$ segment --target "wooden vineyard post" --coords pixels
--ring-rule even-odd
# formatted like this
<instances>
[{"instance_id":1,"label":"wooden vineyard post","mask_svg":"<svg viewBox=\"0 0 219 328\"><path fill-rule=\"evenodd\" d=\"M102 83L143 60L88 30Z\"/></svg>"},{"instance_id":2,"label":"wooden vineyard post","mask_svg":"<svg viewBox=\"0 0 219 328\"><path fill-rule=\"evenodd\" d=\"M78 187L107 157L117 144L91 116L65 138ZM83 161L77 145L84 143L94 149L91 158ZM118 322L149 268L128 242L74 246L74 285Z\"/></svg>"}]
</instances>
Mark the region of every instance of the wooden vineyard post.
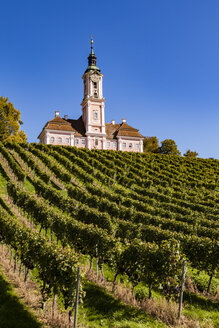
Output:
<instances>
[{"instance_id":1,"label":"wooden vineyard post","mask_svg":"<svg viewBox=\"0 0 219 328\"><path fill-rule=\"evenodd\" d=\"M179 304L178 319L180 319L182 310L182 306L183 296L184 283L186 268L186 261L183 261L183 266L182 275L181 286L180 291Z\"/></svg>"},{"instance_id":2,"label":"wooden vineyard post","mask_svg":"<svg viewBox=\"0 0 219 328\"><path fill-rule=\"evenodd\" d=\"M26 283L29 270L28 267L25 266L25 275L24 280L25 286L26 288Z\"/></svg>"},{"instance_id":3,"label":"wooden vineyard post","mask_svg":"<svg viewBox=\"0 0 219 328\"><path fill-rule=\"evenodd\" d=\"M90 258L90 263L89 272L91 272L93 265L93 257Z\"/></svg>"},{"instance_id":4,"label":"wooden vineyard post","mask_svg":"<svg viewBox=\"0 0 219 328\"><path fill-rule=\"evenodd\" d=\"M14 273L16 271L17 267L17 252L15 252L14 263Z\"/></svg>"},{"instance_id":5,"label":"wooden vineyard post","mask_svg":"<svg viewBox=\"0 0 219 328\"><path fill-rule=\"evenodd\" d=\"M98 247L96 244L96 274L98 280Z\"/></svg>"},{"instance_id":6,"label":"wooden vineyard post","mask_svg":"<svg viewBox=\"0 0 219 328\"><path fill-rule=\"evenodd\" d=\"M77 280L76 293L75 306L74 321L74 326L72 327L77 328L77 316L78 308L79 294L80 278L80 267L78 267L77 276Z\"/></svg>"},{"instance_id":7,"label":"wooden vineyard post","mask_svg":"<svg viewBox=\"0 0 219 328\"><path fill-rule=\"evenodd\" d=\"M53 226L52 224L50 230L51 240L51 244L53 244Z\"/></svg>"},{"instance_id":8,"label":"wooden vineyard post","mask_svg":"<svg viewBox=\"0 0 219 328\"><path fill-rule=\"evenodd\" d=\"M207 293L210 293L211 282L213 277L213 274L211 274L210 277L207 290Z\"/></svg>"}]
</instances>

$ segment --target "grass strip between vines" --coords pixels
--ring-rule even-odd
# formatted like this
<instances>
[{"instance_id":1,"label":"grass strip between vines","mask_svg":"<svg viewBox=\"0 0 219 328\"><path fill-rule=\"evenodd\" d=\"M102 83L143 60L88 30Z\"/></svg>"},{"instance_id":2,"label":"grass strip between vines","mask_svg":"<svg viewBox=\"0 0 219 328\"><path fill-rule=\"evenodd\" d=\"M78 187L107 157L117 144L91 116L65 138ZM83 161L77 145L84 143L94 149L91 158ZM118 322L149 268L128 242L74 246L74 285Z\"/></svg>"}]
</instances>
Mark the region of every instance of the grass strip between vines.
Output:
<instances>
[{"instance_id":1,"label":"grass strip between vines","mask_svg":"<svg viewBox=\"0 0 219 328\"><path fill-rule=\"evenodd\" d=\"M0 328L38 328L42 326L36 319L28 310L27 308L20 300L16 295L12 287L7 280L0 270L0 324Z\"/></svg>"}]
</instances>

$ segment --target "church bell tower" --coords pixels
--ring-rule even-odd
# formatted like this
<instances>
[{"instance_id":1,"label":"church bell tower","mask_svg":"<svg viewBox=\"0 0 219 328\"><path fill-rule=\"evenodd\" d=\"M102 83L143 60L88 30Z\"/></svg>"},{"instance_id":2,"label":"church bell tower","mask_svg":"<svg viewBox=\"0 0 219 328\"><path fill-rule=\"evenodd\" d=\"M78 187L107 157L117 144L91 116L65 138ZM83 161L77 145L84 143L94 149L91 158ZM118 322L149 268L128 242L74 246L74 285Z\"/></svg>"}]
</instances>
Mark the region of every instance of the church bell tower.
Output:
<instances>
[{"instance_id":1,"label":"church bell tower","mask_svg":"<svg viewBox=\"0 0 219 328\"><path fill-rule=\"evenodd\" d=\"M96 57L93 50L93 39L91 39L91 51L88 57L88 66L85 72L82 77L83 81L84 92L84 96L81 104L82 106L82 116L86 132L87 140L87 145L89 149L97 148L98 149L105 149L105 139L106 135L105 130L105 100L103 96L102 85L103 78L103 74L100 73L100 69L96 65Z\"/></svg>"}]
</instances>

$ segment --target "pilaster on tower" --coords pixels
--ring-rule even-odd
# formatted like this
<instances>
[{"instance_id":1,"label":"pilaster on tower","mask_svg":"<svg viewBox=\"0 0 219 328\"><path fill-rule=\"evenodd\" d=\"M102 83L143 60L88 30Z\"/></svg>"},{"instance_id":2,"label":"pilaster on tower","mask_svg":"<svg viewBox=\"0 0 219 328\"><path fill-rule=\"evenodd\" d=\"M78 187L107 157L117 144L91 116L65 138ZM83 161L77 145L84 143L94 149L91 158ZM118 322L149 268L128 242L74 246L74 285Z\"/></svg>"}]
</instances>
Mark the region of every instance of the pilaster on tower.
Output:
<instances>
[{"instance_id":1,"label":"pilaster on tower","mask_svg":"<svg viewBox=\"0 0 219 328\"><path fill-rule=\"evenodd\" d=\"M100 69L96 65L97 58L94 53L93 48L93 39L91 39L91 51L88 57L88 66L85 72L82 77L83 80L84 94L83 100L81 104L82 106L82 115L86 131L86 135L101 136L105 136L105 115L104 110L105 112L104 105L105 101L102 90L103 74L100 73Z\"/></svg>"}]
</instances>

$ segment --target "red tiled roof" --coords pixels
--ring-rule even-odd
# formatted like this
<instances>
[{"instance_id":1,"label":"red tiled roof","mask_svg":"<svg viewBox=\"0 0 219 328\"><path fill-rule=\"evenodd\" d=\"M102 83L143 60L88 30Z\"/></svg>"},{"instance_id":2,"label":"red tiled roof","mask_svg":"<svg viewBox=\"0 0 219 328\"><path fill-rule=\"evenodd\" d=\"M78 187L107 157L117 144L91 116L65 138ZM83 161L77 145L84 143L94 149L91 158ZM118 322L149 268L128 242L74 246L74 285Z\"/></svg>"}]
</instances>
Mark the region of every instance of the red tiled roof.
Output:
<instances>
[{"instance_id":1,"label":"red tiled roof","mask_svg":"<svg viewBox=\"0 0 219 328\"><path fill-rule=\"evenodd\" d=\"M132 127L125 122L123 122L120 127L119 130L120 131L134 131L138 132L138 130Z\"/></svg>"},{"instance_id":2,"label":"red tiled roof","mask_svg":"<svg viewBox=\"0 0 219 328\"><path fill-rule=\"evenodd\" d=\"M143 138L143 136L137 131L123 131L119 130L117 134L117 138L119 136L123 137L122 136L130 137Z\"/></svg>"},{"instance_id":3,"label":"red tiled roof","mask_svg":"<svg viewBox=\"0 0 219 328\"><path fill-rule=\"evenodd\" d=\"M75 132L75 131L72 127L70 123L63 119L58 116L55 116L52 120L48 121L42 130L39 136L37 137L39 138L42 132L46 129L62 131L68 131Z\"/></svg>"},{"instance_id":4,"label":"red tiled roof","mask_svg":"<svg viewBox=\"0 0 219 328\"><path fill-rule=\"evenodd\" d=\"M78 119L77 120L69 119L66 120L59 117L60 116L54 116L56 117L47 122L40 134L45 130L43 129L48 129L62 131L68 131L75 132L75 136L83 136L87 135L84 133L86 133L82 116ZM143 137L139 132L139 130L132 127L125 122L119 124L105 123L106 133L106 138L109 139L117 139L117 137L128 137L143 138Z\"/></svg>"},{"instance_id":5,"label":"red tiled roof","mask_svg":"<svg viewBox=\"0 0 219 328\"><path fill-rule=\"evenodd\" d=\"M138 132L139 130L134 128L127 124L128 123L123 122L122 124L117 124L107 123L105 124L107 137L105 138L110 139L116 139L118 136L142 138L144 137Z\"/></svg>"},{"instance_id":6,"label":"red tiled roof","mask_svg":"<svg viewBox=\"0 0 219 328\"><path fill-rule=\"evenodd\" d=\"M65 131L69 131L74 132L74 130L71 126L71 125L58 124L48 123L45 128L47 129L54 130Z\"/></svg>"},{"instance_id":7,"label":"red tiled roof","mask_svg":"<svg viewBox=\"0 0 219 328\"><path fill-rule=\"evenodd\" d=\"M105 123L106 136L107 134L106 138L111 139L116 139L117 132L120 126L120 124Z\"/></svg>"}]
</instances>

